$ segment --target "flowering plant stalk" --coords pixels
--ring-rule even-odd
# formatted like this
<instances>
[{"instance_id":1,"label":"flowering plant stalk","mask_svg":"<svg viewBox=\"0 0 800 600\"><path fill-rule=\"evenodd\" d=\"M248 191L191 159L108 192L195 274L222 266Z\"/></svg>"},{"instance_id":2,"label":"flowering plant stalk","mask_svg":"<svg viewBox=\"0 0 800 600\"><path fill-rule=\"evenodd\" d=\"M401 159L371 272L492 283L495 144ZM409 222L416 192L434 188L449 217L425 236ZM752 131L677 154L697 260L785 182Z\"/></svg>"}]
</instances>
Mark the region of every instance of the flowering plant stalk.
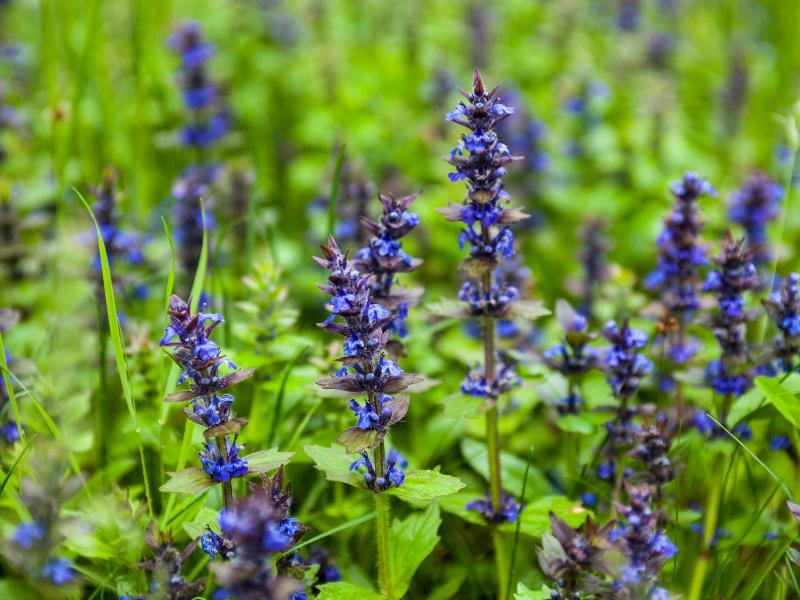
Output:
<instances>
[{"instance_id":1,"label":"flowering plant stalk","mask_svg":"<svg viewBox=\"0 0 800 600\"><path fill-rule=\"evenodd\" d=\"M343 365L334 375L320 379L317 383L324 388L366 395L363 405L355 399L350 399L349 406L356 416L356 425L346 430L339 438L348 452L361 455L350 466L351 471L363 472L364 483L375 495L377 517L378 581L381 592L391 596L391 581L389 535L389 501L383 493L390 488L401 486L405 479L403 468L407 465L400 455L393 451L386 453L385 438L392 426L404 417L408 409L408 396L403 392L409 385L422 381L419 377L406 373L385 354L391 327L399 314L374 301L370 277L359 272L331 236L327 246L322 246L322 256L313 259L329 272L328 281L319 288L330 297L327 307L331 314L319 327L344 337L343 356L338 359Z\"/></svg>"},{"instance_id":2,"label":"flowering plant stalk","mask_svg":"<svg viewBox=\"0 0 800 600\"><path fill-rule=\"evenodd\" d=\"M194 162L185 169L181 176L173 185L172 194L175 200L176 238L180 245L180 258L185 277L190 281L200 258L204 225L199 200L204 199L208 208L208 194L221 175L219 165L208 160L208 149L225 135L230 127L230 115L220 88L209 76L208 63L215 54L214 46L205 39L199 24L193 21L187 21L179 25L168 41L168 45L181 59L178 78L187 115L187 121L181 130L180 139L182 145L191 150Z\"/></svg>"},{"instance_id":3,"label":"flowering plant stalk","mask_svg":"<svg viewBox=\"0 0 800 600\"><path fill-rule=\"evenodd\" d=\"M517 289L501 281L497 270L501 258L510 258L515 254L514 237L509 226L528 217L522 210L506 207L508 195L504 188L505 165L516 159L498 137L496 127L513 113L513 108L501 104L497 96L498 87L487 90L476 68L471 92L459 89L464 99L445 118L469 130L450 154L447 161L456 168L449 175L451 182L466 181L467 191L463 204L452 204L439 211L449 220L465 224L458 238L460 247L470 246L470 256L461 265L473 280L464 284L458 297L469 305L469 316L482 318L484 362L472 370L462 386L464 393L486 397L486 434L489 462L490 486L488 497L468 504L467 509L479 512L491 526L517 519L520 509L518 502L504 491L501 480L498 396L520 381L511 367L498 360L495 335L495 319L506 317L518 295ZM507 569L501 537L495 528L494 537L500 599L505 597Z\"/></svg>"},{"instance_id":4,"label":"flowering plant stalk","mask_svg":"<svg viewBox=\"0 0 800 600\"><path fill-rule=\"evenodd\" d=\"M647 287L660 291L664 314L662 321L665 349L665 353L672 365L680 365L689 361L699 349L699 342L686 336L686 329L700 306L698 291L699 277L698 268L707 264L706 249L699 237L704 224L697 206L698 200L704 196L715 196L716 192L709 182L692 172L686 172L681 180L673 184L670 190L675 198L673 210L667 218L657 243L659 256L656 268L646 279ZM682 420L684 411L682 385L676 383L678 420ZM671 385L672 379L669 373L667 380Z\"/></svg>"}]
</instances>

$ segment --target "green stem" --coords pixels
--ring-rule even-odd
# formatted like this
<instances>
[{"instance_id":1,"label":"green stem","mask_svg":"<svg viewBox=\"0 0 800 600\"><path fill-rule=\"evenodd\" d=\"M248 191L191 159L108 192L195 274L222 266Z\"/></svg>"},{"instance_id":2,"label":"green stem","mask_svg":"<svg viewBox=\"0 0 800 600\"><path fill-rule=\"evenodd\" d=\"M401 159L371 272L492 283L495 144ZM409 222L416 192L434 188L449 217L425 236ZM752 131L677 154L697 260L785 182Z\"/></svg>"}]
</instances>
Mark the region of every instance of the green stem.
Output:
<instances>
[{"instance_id":1,"label":"green stem","mask_svg":"<svg viewBox=\"0 0 800 600\"><path fill-rule=\"evenodd\" d=\"M222 483L223 491L223 505L226 510L232 506L233 502L233 498L232 481L228 481ZM217 445L220 453L226 464L229 460L227 448L226 438L217 437Z\"/></svg>"},{"instance_id":2,"label":"green stem","mask_svg":"<svg viewBox=\"0 0 800 600\"><path fill-rule=\"evenodd\" d=\"M708 569L712 545L718 521L720 503L724 486L723 478L714 476L712 480L712 484L705 513L701 551L695 566L689 593L687 600L701 600L705 579ZM719 456L714 459L714 467L711 472L716 474L721 466Z\"/></svg>"},{"instance_id":3,"label":"green stem","mask_svg":"<svg viewBox=\"0 0 800 600\"><path fill-rule=\"evenodd\" d=\"M495 525L492 534L493 542L495 553L495 559L498 581L498 600L505 600L507 597L507 592L509 585L509 573L510 575L509 557L503 542L503 535Z\"/></svg>"},{"instance_id":4,"label":"green stem","mask_svg":"<svg viewBox=\"0 0 800 600\"><path fill-rule=\"evenodd\" d=\"M488 399L492 404L486 414L486 436L489 461L490 489L493 507L495 511L499 509L502 502L502 487L500 463L499 416L496 397L490 395ZM495 356L494 321L486 308L484 314L483 322L484 344L484 369L487 385L491 388L495 379ZM484 294L489 294L491 289L491 273L484 273L482 282Z\"/></svg>"},{"instance_id":5,"label":"green stem","mask_svg":"<svg viewBox=\"0 0 800 600\"><path fill-rule=\"evenodd\" d=\"M376 537L378 549L378 586L381 593L386 596L393 597L391 573L389 531L390 525L390 506L388 497L379 491L375 493L376 513ZM376 474L378 478L384 477L385 457L384 443L382 442L374 450L374 455Z\"/></svg>"}]
</instances>

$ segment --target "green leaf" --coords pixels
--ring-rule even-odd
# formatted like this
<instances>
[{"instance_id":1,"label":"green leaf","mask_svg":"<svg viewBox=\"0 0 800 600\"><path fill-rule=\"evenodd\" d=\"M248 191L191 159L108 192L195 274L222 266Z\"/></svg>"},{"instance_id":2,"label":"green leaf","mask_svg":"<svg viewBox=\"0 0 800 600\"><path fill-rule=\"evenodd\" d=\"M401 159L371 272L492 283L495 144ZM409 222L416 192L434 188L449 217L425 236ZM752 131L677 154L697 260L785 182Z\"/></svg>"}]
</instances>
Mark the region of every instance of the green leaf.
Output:
<instances>
[{"instance_id":1,"label":"green leaf","mask_svg":"<svg viewBox=\"0 0 800 600\"><path fill-rule=\"evenodd\" d=\"M293 452L279 452L277 448L273 448L268 450L260 451L242 457L247 461L248 475L255 474L266 473L274 470L290 461L294 454Z\"/></svg>"},{"instance_id":2,"label":"green leaf","mask_svg":"<svg viewBox=\"0 0 800 600\"><path fill-rule=\"evenodd\" d=\"M336 441L344 445L345 449L348 453L357 453L367 449L376 447L384 438L385 432L372 429L364 430L356 427L352 427L342 432L339 436Z\"/></svg>"},{"instance_id":3,"label":"green leaf","mask_svg":"<svg viewBox=\"0 0 800 600\"><path fill-rule=\"evenodd\" d=\"M744 418L761 407L770 403L765 401L763 392L758 388L753 388L734 401L728 416L728 424L732 426L737 424Z\"/></svg>"},{"instance_id":4,"label":"green leaf","mask_svg":"<svg viewBox=\"0 0 800 600\"><path fill-rule=\"evenodd\" d=\"M0 598L5 598L19 600L36 600L41 597L41 596L34 591L27 582L21 580L9 579L0 579Z\"/></svg>"},{"instance_id":5,"label":"green leaf","mask_svg":"<svg viewBox=\"0 0 800 600\"><path fill-rule=\"evenodd\" d=\"M386 600L385 596L349 583L340 582L329 583L319 586L320 593L317 597L318 600Z\"/></svg>"},{"instance_id":6,"label":"green leaf","mask_svg":"<svg viewBox=\"0 0 800 600\"><path fill-rule=\"evenodd\" d=\"M191 467L178 472L169 472L170 479L159 488L161 492L186 494L193 495L218 483L210 477L200 467Z\"/></svg>"},{"instance_id":7,"label":"green leaf","mask_svg":"<svg viewBox=\"0 0 800 600\"><path fill-rule=\"evenodd\" d=\"M553 495L543 497L525 506L520 517L520 532L535 538L541 537L542 533L550 529L549 513L552 511L572 527L576 527L582 524L591 513L578 503L564 496ZM516 523L506 523L499 528L503 531L513 532L516 528Z\"/></svg>"},{"instance_id":8,"label":"green leaf","mask_svg":"<svg viewBox=\"0 0 800 600\"><path fill-rule=\"evenodd\" d=\"M573 433L589 435L595 432L595 426L590 422L578 415L565 415L556 421L557 426L563 431Z\"/></svg>"},{"instance_id":9,"label":"green leaf","mask_svg":"<svg viewBox=\"0 0 800 600\"><path fill-rule=\"evenodd\" d=\"M763 376L759 376L754 379L757 388L766 395L767 398L786 420L795 428L800 428L800 404L797 400L795 393L785 388L781 383L774 379Z\"/></svg>"},{"instance_id":10,"label":"green leaf","mask_svg":"<svg viewBox=\"0 0 800 600\"><path fill-rule=\"evenodd\" d=\"M353 461L352 456L348 456L343 446L333 444L329 447L310 445L304 446L304 450L315 463L316 468L324 472L327 480L342 482L360 488L364 488L363 477L356 472L348 470Z\"/></svg>"},{"instance_id":11,"label":"green leaf","mask_svg":"<svg viewBox=\"0 0 800 600\"><path fill-rule=\"evenodd\" d=\"M508 314L509 317L517 317L525 320L532 321L544 316L549 315L550 311L539 301L519 301L513 303L509 309Z\"/></svg>"},{"instance_id":12,"label":"green leaf","mask_svg":"<svg viewBox=\"0 0 800 600\"><path fill-rule=\"evenodd\" d=\"M466 510L466 505L477 498L476 492L466 491L455 494L437 498L437 503L441 509L450 514L455 515L468 522L478 525L486 525L485 521L477 512Z\"/></svg>"},{"instance_id":13,"label":"green leaf","mask_svg":"<svg viewBox=\"0 0 800 600\"><path fill-rule=\"evenodd\" d=\"M473 418L485 413L488 410L489 406L485 398L479 397L468 396L461 394L452 394L442 399L440 403L444 408L443 413L445 417L454 418Z\"/></svg>"},{"instance_id":14,"label":"green leaf","mask_svg":"<svg viewBox=\"0 0 800 600\"><path fill-rule=\"evenodd\" d=\"M441 522L440 510L436 504L432 504L423 512L414 513L402 521L395 519L389 532L390 546L390 558L392 585L392 590L395 598L402 598L408 589L414 574L422 562L433 550L440 539L437 533Z\"/></svg>"},{"instance_id":15,"label":"green leaf","mask_svg":"<svg viewBox=\"0 0 800 600\"><path fill-rule=\"evenodd\" d=\"M528 462L510 453L501 452L501 477L505 488L518 498L521 494ZM488 481L489 477L488 464L488 453L485 444L470 438L464 438L461 444L461 452L468 464ZM551 486L540 470L531 465L528 477L525 498L532 499L552 492Z\"/></svg>"},{"instance_id":16,"label":"green leaf","mask_svg":"<svg viewBox=\"0 0 800 600\"><path fill-rule=\"evenodd\" d=\"M438 467L434 470L408 471L402 486L391 488L384 493L396 496L405 501L429 501L439 497L456 493L466 486L458 478L439 473Z\"/></svg>"},{"instance_id":17,"label":"green leaf","mask_svg":"<svg viewBox=\"0 0 800 600\"><path fill-rule=\"evenodd\" d=\"M527 588L523 583L519 582L514 596L515 600L549 600L552 594L552 590L544 584L540 590L532 590Z\"/></svg>"}]
</instances>

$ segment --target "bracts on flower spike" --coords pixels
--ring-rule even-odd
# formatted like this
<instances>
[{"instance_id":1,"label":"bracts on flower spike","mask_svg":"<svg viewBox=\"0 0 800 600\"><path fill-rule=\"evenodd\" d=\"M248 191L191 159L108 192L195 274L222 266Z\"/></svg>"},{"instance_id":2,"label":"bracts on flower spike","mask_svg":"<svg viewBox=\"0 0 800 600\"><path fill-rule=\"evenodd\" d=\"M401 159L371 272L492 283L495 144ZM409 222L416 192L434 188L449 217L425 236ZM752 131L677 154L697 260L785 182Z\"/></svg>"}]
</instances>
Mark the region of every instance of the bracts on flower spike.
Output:
<instances>
[{"instance_id":1,"label":"bracts on flower spike","mask_svg":"<svg viewBox=\"0 0 800 600\"><path fill-rule=\"evenodd\" d=\"M744 238L735 242L729 233L720 241L720 255L712 258L717 268L708 273L703 289L716 294L718 301L718 310L709 323L721 349L720 359L710 362L705 373L709 386L724 397L723 409L720 418L724 423L732 399L745 393L752 385L751 351L746 339L746 323L756 317L754 311L748 310L745 305L744 292L759 287L760 281L753 260L755 249L744 249Z\"/></svg>"},{"instance_id":2,"label":"bracts on flower spike","mask_svg":"<svg viewBox=\"0 0 800 600\"><path fill-rule=\"evenodd\" d=\"M763 304L768 314L780 333L776 338L769 354L770 362L767 366L771 369L773 360L780 372L791 373L797 368L797 360L800 355L800 290L798 286L800 282L800 275L791 272L783 281L779 290L775 291L769 300L762 300Z\"/></svg>"},{"instance_id":3,"label":"bracts on flower spike","mask_svg":"<svg viewBox=\"0 0 800 600\"><path fill-rule=\"evenodd\" d=\"M331 297L327 306L331 314L319 327L345 338L342 357L338 359L343 365L334 375L320 379L317 383L324 388L367 395L363 405L353 398L348 405L357 419L356 425L345 431L339 439L349 452L360 452L368 448L374 448L382 442L390 426L401 420L408 410L408 396L402 392L410 385L422 381L418 376L403 372L397 364L385 355L390 329L397 314L373 301L373 290L370 284L370 277L359 272L331 237L328 246L322 246L322 257L315 257L316 261L329 271L328 283L319 288Z\"/></svg>"},{"instance_id":4,"label":"bracts on flower spike","mask_svg":"<svg viewBox=\"0 0 800 600\"><path fill-rule=\"evenodd\" d=\"M362 216L362 225L371 236L367 245L356 253L353 263L356 269L363 274L371 276L369 283L374 301L395 313L395 317L390 326L390 332L400 338L407 336L405 321L409 308L418 303L421 290L408 290L396 287L397 275L416 269L423 261L410 257L402 248L401 239L410 233L420 222L417 214L408 210L420 192L411 195L397 198L391 194L379 195L383 214L377 222Z\"/></svg>"}]
</instances>

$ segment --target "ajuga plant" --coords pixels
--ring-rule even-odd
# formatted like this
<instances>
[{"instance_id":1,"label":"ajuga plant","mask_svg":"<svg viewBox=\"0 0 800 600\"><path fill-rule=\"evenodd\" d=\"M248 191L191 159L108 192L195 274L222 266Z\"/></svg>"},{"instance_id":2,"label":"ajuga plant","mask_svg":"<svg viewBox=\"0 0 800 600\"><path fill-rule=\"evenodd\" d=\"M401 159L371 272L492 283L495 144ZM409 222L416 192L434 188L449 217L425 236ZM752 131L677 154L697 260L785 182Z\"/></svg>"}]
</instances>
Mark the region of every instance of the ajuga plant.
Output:
<instances>
[{"instance_id":1,"label":"ajuga plant","mask_svg":"<svg viewBox=\"0 0 800 600\"><path fill-rule=\"evenodd\" d=\"M578 531L572 528L552 511L549 515L552 533L545 531L542 535L542 548L537 551L539 563L544 573L553 583L549 600L579 600L584 594L604 597L613 591L612 585L606 579L615 575L606 555L612 546L607 539L615 523L611 523L600 529L589 516Z\"/></svg>"},{"instance_id":2,"label":"ajuga plant","mask_svg":"<svg viewBox=\"0 0 800 600\"><path fill-rule=\"evenodd\" d=\"M468 130L446 160L456 169L448 175L452 182L465 181L467 189L463 202L440 210L446 219L464 224L458 239L461 249L469 245L469 256L461 265L471 279L463 285L458 298L466 303L466 308L454 311L454 315L482 319L484 350L483 364L473 367L461 387L464 393L485 398L485 414L490 480L488 496L470 503L468 508L482 514L487 523L494 526L517 518L520 509L518 503L503 489L500 470L500 446L498 397L520 382L512 366L500 361L496 350L495 319L509 319L515 313L535 317L543 313L526 304L515 302L519 292L496 274L501 259L510 259L515 253L514 236L509 226L528 217L522 210L505 206L509 200L503 181L507 165L515 159L497 134L497 125L513 113L513 109L501 103L498 97L498 88L485 89L480 73L476 68L471 91L458 90L464 98L445 118ZM500 596L505 596L505 552L501 536L495 527L494 538Z\"/></svg>"},{"instance_id":3,"label":"ajuga plant","mask_svg":"<svg viewBox=\"0 0 800 600\"><path fill-rule=\"evenodd\" d=\"M636 486L626 481L627 504L617 503L615 507L619 518L618 524L609 534L609 540L616 545L626 560L620 570L620 579L614 583L616 587L626 590L628 598L647 598L653 600L668 600L669 596L668 592L658 585L658 578L664 565L678 550L663 530L662 526L661 511L652 509L653 488L647 482Z\"/></svg>"},{"instance_id":4,"label":"ajuga plant","mask_svg":"<svg viewBox=\"0 0 800 600\"><path fill-rule=\"evenodd\" d=\"M711 327L720 347L720 359L709 362L706 372L707 384L724 399L717 415L721 423L725 424L732 400L742 395L752 386L753 370L751 350L747 340L747 322L755 317L755 313L746 308L744 293L758 287L760 282L753 260L756 249L745 249L745 239L735 240L728 234L720 241L720 254L713 257L716 268L708 273L703 287L704 291L716 293L719 307L711 319Z\"/></svg>"},{"instance_id":5,"label":"ajuga plant","mask_svg":"<svg viewBox=\"0 0 800 600\"><path fill-rule=\"evenodd\" d=\"M781 202L784 196L783 187L763 172L755 172L747 180L740 189L731 195L728 215L730 220L740 225L745 232L748 248L754 249L752 259L757 267L768 264L772 257L772 252L768 244L767 227L770 222L775 220L781 215ZM768 277L771 273L762 275Z\"/></svg>"},{"instance_id":6,"label":"ajuga plant","mask_svg":"<svg viewBox=\"0 0 800 600\"><path fill-rule=\"evenodd\" d=\"M199 453L202 469L192 468L173 474L172 479L162 487L161 491L193 493L220 483L223 489L223 509L220 515L220 534L209 528L200 540L202 549L213 558L217 556L238 566L217 569L218 579L228 592L220 597L257 598L253 590L271 580L271 555L288 548L297 532L306 530L295 520L287 516L292 496L283 490L283 470L272 479L263 479L261 487L251 485L249 497L238 501L234 498L233 482L236 478L264 473L278 467L290 458L292 454L280 454L273 450L257 452L246 456L241 455L244 445L238 443L238 434L248 420L236 416L233 408L234 398L229 392L230 388L254 374L252 369L241 370L223 356L220 347L210 338L217 326L223 322L222 315L202 312L192 313L189 303L174 295L170 299L168 315L170 320L160 345L172 348L171 358L183 369L178 383L188 382L188 389L176 392L167 397L167 402L191 402L183 411L189 420L204 427L204 445ZM239 537L244 534L240 526L256 537L256 527L262 527L264 535L273 529L288 542L284 546L276 547L264 537L265 546L259 555L254 541Z\"/></svg>"},{"instance_id":7,"label":"ajuga plant","mask_svg":"<svg viewBox=\"0 0 800 600\"><path fill-rule=\"evenodd\" d=\"M770 318L779 331L769 352L766 368L767 374L776 367L779 372L788 374L797 369L800 352L800 290L797 286L800 282L800 275L791 272L782 282L780 288L773 293L770 299L762 301Z\"/></svg>"},{"instance_id":8,"label":"ajuga plant","mask_svg":"<svg viewBox=\"0 0 800 600\"><path fill-rule=\"evenodd\" d=\"M416 193L412 195L396 198L391 194L379 195L383 213L378 222L363 216L362 224L372 236L365 247L357 252L353 264L358 271L369 277L372 299L396 315L390 324L390 332L398 338L404 338L408 333L405 322L410 308L418 303L421 290L407 290L396 286L398 274L414 270L421 264L421 260L410 257L402 248L401 239L410 233L419 223L419 216L408 209L420 193Z\"/></svg>"},{"instance_id":9,"label":"ajuga plant","mask_svg":"<svg viewBox=\"0 0 800 600\"><path fill-rule=\"evenodd\" d=\"M70 536L80 530L80 523L76 520L62 516L62 507L82 486L81 478L75 477L64 477L65 467L54 448L38 447L33 452L40 452L33 460L34 476L24 479L21 488L20 499L30 517L17 525L10 539L4 542L2 552L9 564L24 577L45 597L77 597L81 586L81 580L71 561L63 555L62 545Z\"/></svg>"},{"instance_id":10,"label":"ajuga plant","mask_svg":"<svg viewBox=\"0 0 800 600\"><path fill-rule=\"evenodd\" d=\"M244 445L238 443L238 433L247 423L247 418L237 417L233 408L234 398L229 389L254 374L252 369L239 369L223 355L220 348L210 337L223 319L222 315L202 312L193 313L188 303L173 294L169 304L169 324L160 343L163 347L172 348L171 357L182 369L179 384L188 382L188 389L172 393L167 397L166 402L191 403L183 409L188 420L204 427L204 444L199 456L205 476L200 489L222 483L224 507L230 507L233 501L232 481L236 478L265 472L280 465L280 456L272 451L257 452L247 456L240 455ZM177 473L171 482L162 487L162 491L180 491L181 473Z\"/></svg>"},{"instance_id":11,"label":"ajuga plant","mask_svg":"<svg viewBox=\"0 0 800 600\"><path fill-rule=\"evenodd\" d=\"M588 323L586 317L577 312L565 300L559 300L556 305L556 315L565 335L562 342L546 350L543 354L544 363L552 369L560 373L566 380L567 384L566 395L558 401L557 408L559 414L577 414L585 401L582 396L581 387L581 378L587 373L599 365L599 354L588 345L596 336L588 332Z\"/></svg>"},{"instance_id":12,"label":"ajuga plant","mask_svg":"<svg viewBox=\"0 0 800 600\"><path fill-rule=\"evenodd\" d=\"M624 456L623 451L633 445L639 426L634 419L639 411L630 404L638 389L642 379L652 371L652 363L641 351L647 343L648 337L644 332L630 327L626 320L621 326L610 320L604 327L602 334L612 345L605 350L603 361L603 367L607 374L607 381L618 404L615 418L607 423L608 436L605 448L605 460L598 469L598 476L602 479L614 479L615 496L619 493L626 471L622 464Z\"/></svg>"},{"instance_id":13,"label":"ajuga plant","mask_svg":"<svg viewBox=\"0 0 800 600\"><path fill-rule=\"evenodd\" d=\"M214 48L203 36L199 24L193 21L188 21L179 25L168 41L170 48L179 55L181 61L178 76L188 117L180 136L182 145L191 151L193 163L187 167L171 189L175 200L176 238L179 244L181 263L186 281L191 282L200 257L203 234L203 222L200 200L206 201L206 208L211 209L209 194L220 173L219 165L209 161L208 149L228 132L230 124L230 116L220 89L211 79L207 69L209 60L214 56ZM209 211L206 221L206 227L213 223Z\"/></svg>"},{"instance_id":14,"label":"ajuga plant","mask_svg":"<svg viewBox=\"0 0 800 600\"><path fill-rule=\"evenodd\" d=\"M116 181L117 177L113 169L108 168L105 172L101 183L92 189L96 199L93 209L105 246L110 268L115 269L115 283L122 281L119 276L118 264L124 260L131 265L141 265L144 260L141 237L133 233L127 232L121 229L119 223L119 210L117 200ZM106 314L101 267L101 262L99 254L95 253L92 264L95 282L95 294L98 301L98 309L101 316ZM96 230L92 229L89 235L94 238ZM107 316L103 316L104 323Z\"/></svg>"},{"instance_id":15,"label":"ajuga plant","mask_svg":"<svg viewBox=\"0 0 800 600\"><path fill-rule=\"evenodd\" d=\"M248 496L237 498L233 505L221 512L219 520L220 534L208 529L201 539L202 548L213 558L220 557L210 565L220 587L215 596L220 599L257 600L267 598L271 600L305 600L304 584L292 575L302 578L304 567L296 567L291 553L281 555L300 539L307 529L289 514L292 502L291 485L285 485L283 466L272 479L264 476L259 484L250 483Z\"/></svg>"},{"instance_id":16,"label":"ajuga plant","mask_svg":"<svg viewBox=\"0 0 800 600\"><path fill-rule=\"evenodd\" d=\"M687 329L700 307L698 289L701 280L698 268L707 264L706 249L699 237L704 225L697 204L703 196L716 196L714 188L695 172L686 172L681 180L673 184L670 190L675 199L672 211L665 221L664 226L658 238L658 259L656 269L644 280L647 287L660 292L661 315L660 324L663 345L663 357L660 376L671 388L673 369L690 361L699 348L699 342L687 335ZM677 385L677 403L678 417L683 418L683 400L682 387Z\"/></svg>"},{"instance_id":17,"label":"ajuga plant","mask_svg":"<svg viewBox=\"0 0 800 600\"><path fill-rule=\"evenodd\" d=\"M351 471L363 472L364 485L374 493L377 512L378 577L380 590L388 594L390 588L389 507L388 497L384 494L389 488L401 486L405 479L402 458L395 452L386 452L385 439L391 427L404 417L408 409L408 395L402 392L410 385L422 379L406 373L392 360L386 357L385 349L389 339L391 326L398 314L373 301L372 276L362 274L341 250L331 235L327 246L322 245L322 256L313 259L329 272L327 283L319 288L330 297L327 307L331 315L319 326L330 332L344 337L342 367L333 375L316 382L323 387L366 396L362 404L356 399L350 399L349 406L355 415L356 423L339 437L348 452L361 454L350 466Z\"/></svg>"},{"instance_id":18,"label":"ajuga plant","mask_svg":"<svg viewBox=\"0 0 800 600\"><path fill-rule=\"evenodd\" d=\"M149 593L145 595L134 595L130 594L121 596L120 600L156 600L167 597L171 600L190 600L202 594L205 585L200 581L188 582L183 572L184 564L197 546L197 540L193 541L182 550L174 547L171 533L159 531L155 523L151 523L146 532L145 541L152 553L152 557L140 563L139 567L150 573Z\"/></svg>"}]
</instances>

